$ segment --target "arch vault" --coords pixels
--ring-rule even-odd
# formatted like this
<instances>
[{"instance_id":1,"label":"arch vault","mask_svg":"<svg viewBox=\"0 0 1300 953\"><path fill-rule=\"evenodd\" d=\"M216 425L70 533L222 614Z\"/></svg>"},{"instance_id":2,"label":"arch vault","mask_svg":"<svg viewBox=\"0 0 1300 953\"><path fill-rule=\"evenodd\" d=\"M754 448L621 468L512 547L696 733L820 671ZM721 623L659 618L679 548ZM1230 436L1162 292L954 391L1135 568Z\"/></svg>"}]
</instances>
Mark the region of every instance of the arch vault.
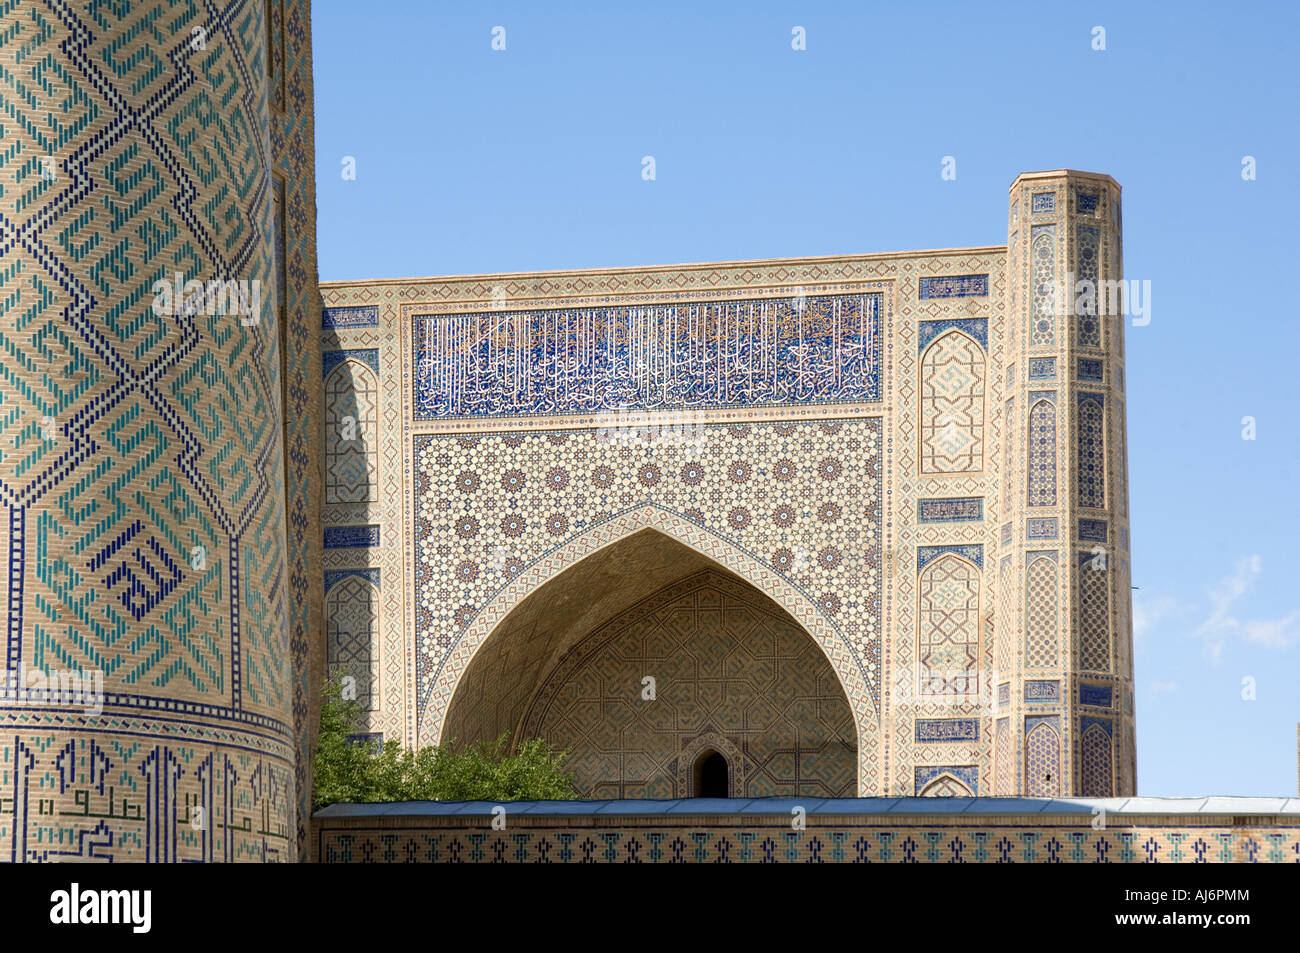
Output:
<instances>
[{"instance_id":1,"label":"arch vault","mask_svg":"<svg viewBox=\"0 0 1300 953\"><path fill-rule=\"evenodd\" d=\"M846 796L868 789L863 748L873 749L878 720L862 672L842 636L799 589L744 551L678 515L652 505L641 505L601 523L524 569L473 621L438 673L420 725L420 743L470 741L510 732L512 738L542 736L563 747L580 734L581 695L605 699L608 708L595 720L607 725L599 743L588 744L585 765L571 762L579 776L590 781L589 796L629 796L634 792L598 781L616 751L644 761L645 737L618 739L611 732L635 733L641 679L626 687L637 666L655 668L643 646L665 613L697 619L693 633L676 632L677 642L692 649L670 663L659 651L659 669L672 672L669 700L656 717L672 715L673 725L647 728L657 740L655 785L636 791L646 796L682 796L672 778L684 778L675 759L664 760L661 741L670 733L683 758L714 736L740 752L753 725L769 716L740 711L752 671L733 683L682 688L682 672L706 670L717 661L700 662L698 655L748 658L731 666L760 671L788 668L801 643L811 650L798 666L812 681L766 681L760 692L820 712L787 720L787 759L799 766L774 776L761 757L731 758L738 794L747 792L741 778L753 771L753 793L799 793ZM832 763L852 749L846 785L825 780L838 775ZM601 677L614 678L628 695L623 706L610 697ZM815 779L799 758L802 752L822 761ZM709 603L715 601L728 622L714 622ZM618 774L624 781L638 774L635 769ZM622 721L611 708L625 708ZM574 700L572 710L560 698Z\"/></svg>"}]
</instances>

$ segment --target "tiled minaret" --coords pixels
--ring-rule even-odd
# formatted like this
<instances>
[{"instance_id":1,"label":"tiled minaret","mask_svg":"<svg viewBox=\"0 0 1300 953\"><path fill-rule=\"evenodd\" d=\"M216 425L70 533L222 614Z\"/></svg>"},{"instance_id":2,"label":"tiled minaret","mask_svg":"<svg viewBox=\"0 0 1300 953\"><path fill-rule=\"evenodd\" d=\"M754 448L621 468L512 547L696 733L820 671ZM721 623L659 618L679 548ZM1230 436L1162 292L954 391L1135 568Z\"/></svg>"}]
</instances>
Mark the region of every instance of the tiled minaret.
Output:
<instances>
[{"instance_id":1,"label":"tiled minaret","mask_svg":"<svg viewBox=\"0 0 1300 953\"><path fill-rule=\"evenodd\" d=\"M1116 290L1122 275L1120 188L1110 176L1064 170L1023 174L1011 185L1008 229L1009 319L1004 368L1004 487L997 574L999 608L995 641L994 793L1040 796L1110 796L1135 793L1130 581L1128 543L1122 296Z\"/></svg>"},{"instance_id":2,"label":"tiled minaret","mask_svg":"<svg viewBox=\"0 0 1300 953\"><path fill-rule=\"evenodd\" d=\"M20 1L7 5L0 37L0 113L7 116L0 164L0 343L5 355L0 391L0 544L7 554L4 692L0 696L1 858L6 861L292 861L305 834L308 777L295 750L310 747L312 642L319 630L319 601L305 571L320 543L314 453L319 358L311 348L319 322L315 280L311 105L308 10L303 2L230 0L186 7L156 2L93 7Z\"/></svg>"}]
</instances>

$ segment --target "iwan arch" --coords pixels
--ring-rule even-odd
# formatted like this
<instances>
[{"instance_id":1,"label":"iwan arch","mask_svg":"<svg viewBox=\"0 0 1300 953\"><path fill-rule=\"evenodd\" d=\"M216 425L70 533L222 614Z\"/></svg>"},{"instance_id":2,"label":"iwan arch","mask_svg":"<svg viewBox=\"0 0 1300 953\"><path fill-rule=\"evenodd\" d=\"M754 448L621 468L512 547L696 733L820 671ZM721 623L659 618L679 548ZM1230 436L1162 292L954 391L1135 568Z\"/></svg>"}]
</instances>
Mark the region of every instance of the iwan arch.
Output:
<instances>
[{"instance_id":1,"label":"iwan arch","mask_svg":"<svg viewBox=\"0 0 1300 953\"><path fill-rule=\"evenodd\" d=\"M331 628L331 666L367 681L370 733L417 744L536 734L572 751L580 789L589 796L688 796L699 793L697 754L741 793L870 795L1009 794L1118 796L1135 789L1122 316L1068 313L1056 290L1069 274L1095 282L1120 279L1120 188L1106 175L1065 171L1021 175L1010 190L1007 247L629 269L322 284L327 454L336 442L349 465L325 475L325 587L367 585ZM672 599L702 580L708 600L734 599L736 608L705 611ZM765 644L786 634L818 652L792 666ZM340 442L330 422L356 418L359 438ZM851 752L851 783L841 784L835 762Z\"/></svg>"},{"instance_id":2,"label":"iwan arch","mask_svg":"<svg viewBox=\"0 0 1300 953\"><path fill-rule=\"evenodd\" d=\"M493 737L505 729L514 737L544 737L570 749L569 767L584 777L586 795L598 797L671 797L703 794L690 772L703 755L724 756L729 797L809 793L851 797L858 787L857 737L864 731L875 733L876 724L857 725L845 684L861 692L863 680L836 634L825 625L800 626L796 618L814 619L815 608L797 592L780 592L773 577L731 545L656 507L642 505L575 541L561 557L579 559L516 602L503 592L501 622L484 637L473 630L439 677L454 693L450 707L431 706L429 735L441 739ZM791 605L788 611L775 599L783 595Z\"/></svg>"},{"instance_id":3,"label":"iwan arch","mask_svg":"<svg viewBox=\"0 0 1300 953\"><path fill-rule=\"evenodd\" d=\"M0 35L4 247L0 443L0 542L8 556L0 733L0 860L225 861L414 859L582 859L576 829L596 830L614 856L674 860L688 842L698 859L767 859L762 843L780 837L788 859L909 860L900 842L930 843L934 859L1058 859L1064 842L1072 860L1295 859L1295 806L1223 799L1190 809L1138 800L1101 832L1083 806L1047 798L1131 794L1135 787L1122 319L1062 311L1050 289L1070 276L1099 283L1121 279L1120 188L1106 175L1065 171L1023 174L1010 187L1005 245L833 258L318 284L310 8L306 0L236 0L158 14L158 3L88 6L17 0ZM328 669L354 676L372 734L413 744L510 732L568 746L584 793L619 798L727 793L733 800L690 805L622 800L619 815L581 804L516 817L499 837L470 805L413 816L404 832L358 808L312 816L310 778L320 690ZM262 314L155 311L150 290L179 274L206 287L260 281ZM34 673L102 674L103 710L8 687ZM795 845L785 804L748 798L790 793L808 804L809 830ZM968 814L898 795L973 795ZM1041 802L981 800L987 795L1041 795Z\"/></svg>"}]
</instances>

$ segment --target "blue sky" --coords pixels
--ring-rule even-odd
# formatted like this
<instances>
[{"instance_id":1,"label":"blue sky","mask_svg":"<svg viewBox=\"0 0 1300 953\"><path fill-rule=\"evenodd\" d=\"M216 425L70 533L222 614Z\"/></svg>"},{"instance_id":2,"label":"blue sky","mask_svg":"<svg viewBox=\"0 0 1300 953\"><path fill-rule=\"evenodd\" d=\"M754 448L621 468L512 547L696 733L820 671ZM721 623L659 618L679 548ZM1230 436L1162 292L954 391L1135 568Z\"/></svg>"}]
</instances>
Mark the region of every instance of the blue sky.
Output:
<instances>
[{"instance_id":1,"label":"blue sky","mask_svg":"<svg viewBox=\"0 0 1300 953\"><path fill-rule=\"evenodd\" d=\"M314 5L320 276L324 280L635 265L1004 244L1007 188L1018 172L1066 167L1111 173L1124 188L1125 277L1151 280L1151 323L1128 329L1128 412L1140 794L1296 795L1300 711L1300 532L1296 289L1300 214L1300 13L1293 2L1258 3L1231 9L1193 3L746 4L700 12L695 4L500 4L354 3L320 0ZM806 28L807 50L791 50L792 27ZM656 181L640 178L644 155L656 157ZM941 180L940 162L955 156L957 180ZM490 49L496 25L506 27L506 51ZM1092 29L1106 28L1106 51L1092 50ZM1257 178L1242 180L1244 156L1255 157ZM356 158L356 180L340 176L345 156ZM1255 420L1256 440L1241 439L1246 416Z\"/></svg>"}]
</instances>

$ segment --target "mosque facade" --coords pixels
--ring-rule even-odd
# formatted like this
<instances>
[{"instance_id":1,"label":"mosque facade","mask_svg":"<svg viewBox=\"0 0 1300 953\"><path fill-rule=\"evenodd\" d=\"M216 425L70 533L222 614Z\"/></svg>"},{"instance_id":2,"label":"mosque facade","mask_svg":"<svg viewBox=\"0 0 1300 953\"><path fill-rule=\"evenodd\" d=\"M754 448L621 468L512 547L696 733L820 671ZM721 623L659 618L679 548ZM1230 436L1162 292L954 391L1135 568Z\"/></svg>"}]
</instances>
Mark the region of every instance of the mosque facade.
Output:
<instances>
[{"instance_id":1,"label":"mosque facade","mask_svg":"<svg viewBox=\"0 0 1300 953\"><path fill-rule=\"evenodd\" d=\"M1111 797L1136 793L1120 189L1108 175L1064 170L1020 174L988 247L652 267L324 283L317 281L310 8L306 0L84 6L16 0L1 35L0 345L0 542L8 552L5 684L0 699L0 856L7 860L291 860L307 856L312 742L325 678L344 678L365 712L364 735L411 745L539 736L567 750L580 795L591 798L956 796Z\"/></svg>"},{"instance_id":2,"label":"mosque facade","mask_svg":"<svg viewBox=\"0 0 1300 953\"><path fill-rule=\"evenodd\" d=\"M331 668L358 678L374 736L421 744L495 737L542 737L565 749L587 797L684 797L699 793L709 758L729 795L1114 795L1133 792L1135 778L1124 413L1123 317L1109 289L1120 283L1120 187L1107 175L1062 171L1021 175L1010 188L1006 246L702 265L323 284L326 594ZM369 439L330 443L331 428L351 419ZM1101 290L1096 309L1062 290Z\"/></svg>"}]
</instances>

